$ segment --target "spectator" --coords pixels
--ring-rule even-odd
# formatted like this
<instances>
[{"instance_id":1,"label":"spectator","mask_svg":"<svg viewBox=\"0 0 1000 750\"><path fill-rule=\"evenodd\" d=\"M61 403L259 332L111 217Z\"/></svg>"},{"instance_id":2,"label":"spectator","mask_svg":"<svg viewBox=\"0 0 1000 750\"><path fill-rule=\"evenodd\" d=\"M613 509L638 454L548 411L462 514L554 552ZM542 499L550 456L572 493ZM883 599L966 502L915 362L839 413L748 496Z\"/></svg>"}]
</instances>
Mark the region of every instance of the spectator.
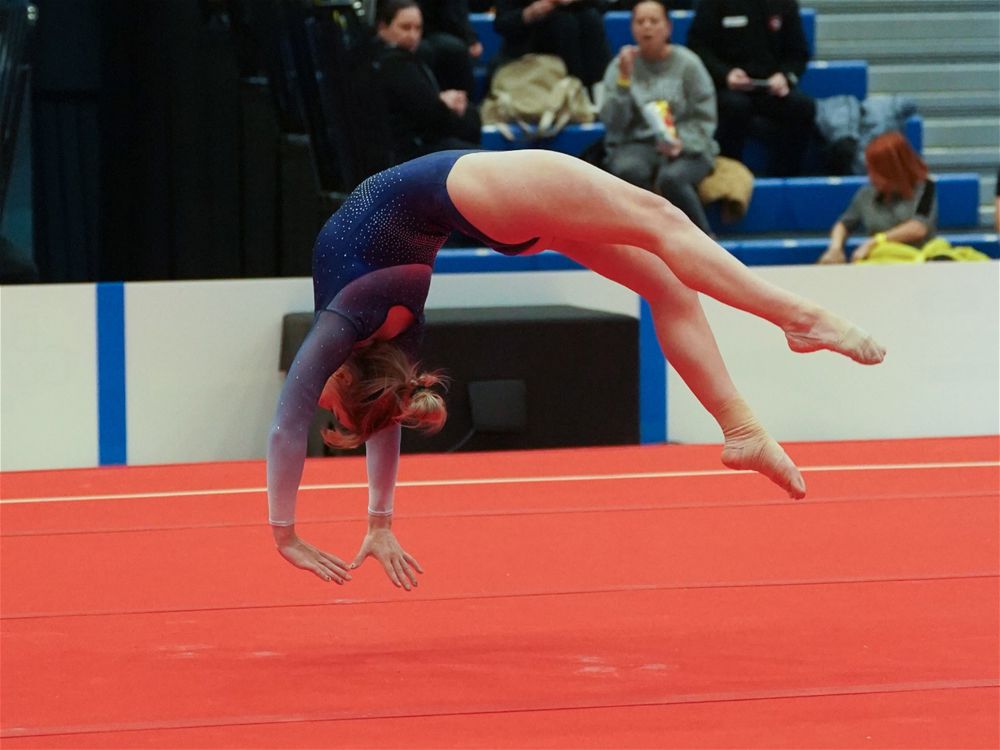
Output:
<instances>
[{"instance_id":1,"label":"spectator","mask_svg":"<svg viewBox=\"0 0 1000 750\"><path fill-rule=\"evenodd\" d=\"M447 89L442 91L431 71L416 54L422 35L422 15L416 0L383 0L376 14L378 46L375 63L376 77L386 104L396 163L439 150L477 148L481 129L478 111L469 102L468 94L463 90Z\"/></svg>"},{"instance_id":2,"label":"spectator","mask_svg":"<svg viewBox=\"0 0 1000 750\"><path fill-rule=\"evenodd\" d=\"M503 40L498 60L501 64L529 53L545 53L557 55L565 62L569 74L578 78L588 89L601 79L610 56L604 29L603 17L599 0L497 0L494 27Z\"/></svg>"},{"instance_id":3,"label":"spectator","mask_svg":"<svg viewBox=\"0 0 1000 750\"><path fill-rule=\"evenodd\" d=\"M771 148L769 172L777 176L793 176L801 173L804 153L813 132L816 102L796 88L799 78L805 70L809 55L796 0L699 0L688 36L688 46L700 56L715 82L718 93L719 126L716 136L724 156L741 159L752 118L763 118L780 136L780 148Z\"/></svg>"},{"instance_id":4,"label":"spectator","mask_svg":"<svg viewBox=\"0 0 1000 750\"><path fill-rule=\"evenodd\" d=\"M476 35L469 20L469 8L467 0L418 0L424 20L424 35L417 52L431 69L442 89L453 89L465 91L468 96L472 94L474 84L473 73L473 60L482 56L483 48Z\"/></svg>"},{"instance_id":5,"label":"spectator","mask_svg":"<svg viewBox=\"0 0 1000 750\"><path fill-rule=\"evenodd\" d=\"M867 258L879 241L888 240L920 247L935 234L938 213L934 182L928 178L928 168L901 133L891 132L879 136L870 143L865 152L869 183L858 190L848 207L835 224L831 232L828 248L820 258L819 263L841 263L847 260L844 247L848 234L860 227L869 237L851 255L851 262Z\"/></svg>"},{"instance_id":6,"label":"spectator","mask_svg":"<svg viewBox=\"0 0 1000 750\"><path fill-rule=\"evenodd\" d=\"M712 170L718 147L713 138L716 122L716 101L713 83L701 60L688 49L670 43L671 25L665 6L658 0L641 0L633 7L631 29L637 46L626 45L608 65L603 81L604 96L599 116L606 126L607 171L631 183L659 193L683 211L703 231L710 232L706 215L696 190L697 186ZM667 142L658 137L642 111L652 104L668 112L674 128L674 135Z\"/></svg>"}]
</instances>

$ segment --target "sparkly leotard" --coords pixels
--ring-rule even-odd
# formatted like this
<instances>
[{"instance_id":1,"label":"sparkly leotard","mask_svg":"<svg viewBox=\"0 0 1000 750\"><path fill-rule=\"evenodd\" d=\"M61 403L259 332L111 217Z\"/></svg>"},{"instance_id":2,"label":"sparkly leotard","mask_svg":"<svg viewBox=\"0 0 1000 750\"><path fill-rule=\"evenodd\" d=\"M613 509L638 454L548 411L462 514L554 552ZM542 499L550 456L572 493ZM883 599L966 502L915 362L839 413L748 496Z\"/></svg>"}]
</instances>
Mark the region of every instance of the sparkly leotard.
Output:
<instances>
[{"instance_id":1,"label":"sparkly leotard","mask_svg":"<svg viewBox=\"0 0 1000 750\"><path fill-rule=\"evenodd\" d=\"M515 255L533 246L538 237L516 245L498 243L467 222L447 195L446 179L456 161L470 151L444 151L422 157L369 177L354 191L320 231L313 250L315 319L287 375L269 437L267 458L269 513L271 524L289 525L294 522L295 499L305 458L307 434L318 399L329 376L343 364L356 344L372 336L385 321L391 308L401 306L409 310L416 322L396 340L412 353L423 331L423 310L436 254L452 231L459 231L504 254ZM398 458L399 426L373 436L367 446L370 483L369 512L386 514L391 512L394 481L386 481L387 472L393 479Z\"/></svg>"}]
</instances>

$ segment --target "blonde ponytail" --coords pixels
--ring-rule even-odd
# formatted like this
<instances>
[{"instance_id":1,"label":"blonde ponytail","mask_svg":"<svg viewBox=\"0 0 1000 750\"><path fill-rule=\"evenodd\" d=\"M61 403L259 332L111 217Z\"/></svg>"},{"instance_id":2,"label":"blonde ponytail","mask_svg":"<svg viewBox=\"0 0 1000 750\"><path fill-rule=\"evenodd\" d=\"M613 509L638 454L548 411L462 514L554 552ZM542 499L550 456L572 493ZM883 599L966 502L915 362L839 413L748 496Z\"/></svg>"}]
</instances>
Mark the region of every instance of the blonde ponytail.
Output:
<instances>
[{"instance_id":1,"label":"blonde ponytail","mask_svg":"<svg viewBox=\"0 0 1000 750\"><path fill-rule=\"evenodd\" d=\"M348 449L358 447L376 432L394 423L431 434L439 431L447 420L447 410L443 397L431 389L436 386L447 387L447 378L440 372L419 372L417 364L392 342L375 342L361 349L356 350L328 381L320 399L320 405L330 410L335 416L334 428L322 431L323 440L331 447Z\"/></svg>"}]
</instances>

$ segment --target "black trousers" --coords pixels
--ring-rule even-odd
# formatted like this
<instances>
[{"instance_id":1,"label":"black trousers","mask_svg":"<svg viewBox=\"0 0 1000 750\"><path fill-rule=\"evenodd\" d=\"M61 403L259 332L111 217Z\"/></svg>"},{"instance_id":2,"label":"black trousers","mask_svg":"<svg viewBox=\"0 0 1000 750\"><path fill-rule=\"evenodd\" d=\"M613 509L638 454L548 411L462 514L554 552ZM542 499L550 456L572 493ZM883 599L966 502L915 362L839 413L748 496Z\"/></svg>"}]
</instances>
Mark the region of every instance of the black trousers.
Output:
<instances>
[{"instance_id":1,"label":"black trousers","mask_svg":"<svg viewBox=\"0 0 1000 750\"><path fill-rule=\"evenodd\" d=\"M471 95L474 86L473 69L473 61L469 54L468 47L464 40L444 32L431 32L424 37L418 49L418 53L421 58L433 72L441 90L455 89L464 91Z\"/></svg>"},{"instance_id":2,"label":"black trousers","mask_svg":"<svg viewBox=\"0 0 1000 750\"><path fill-rule=\"evenodd\" d=\"M804 153L814 132L815 102L811 97L793 88L786 97L777 97L765 92L745 92L726 89L719 91L717 96L719 120L716 136L722 155L740 160L754 118L765 120L766 129L772 137L768 138L770 155L769 174L780 177L795 176L802 173Z\"/></svg>"},{"instance_id":3,"label":"black trousers","mask_svg":"<svg viewBox=\"0 0 1000 750\"><path fill-rule=\"evenodd\" d=\"M604 31L603 16L597 8L583 2L577 2L566 6L558 7L542 20L532 26L531 51L535 52L555 54L563 59L570 75L579 78L588 89L603 78L606 67L611 57Z\"/></svg>"}]
</instances>

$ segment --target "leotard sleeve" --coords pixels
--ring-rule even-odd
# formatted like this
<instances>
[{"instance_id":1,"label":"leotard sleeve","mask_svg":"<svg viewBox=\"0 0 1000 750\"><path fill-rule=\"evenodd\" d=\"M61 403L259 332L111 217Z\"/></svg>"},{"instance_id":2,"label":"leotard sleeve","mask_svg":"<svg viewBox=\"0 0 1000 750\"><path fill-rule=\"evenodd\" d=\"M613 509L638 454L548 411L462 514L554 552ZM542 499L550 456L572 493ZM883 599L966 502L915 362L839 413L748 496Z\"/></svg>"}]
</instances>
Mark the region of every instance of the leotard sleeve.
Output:
<instances>
[{"instance_id":1,"label":"leotard sleeve","mask_svg":"<svg viewBox=\"0 0 1000 750\"><path fill-rule=\"evenodd\" d=\"M288 526L294 524L296 499L306 454L308 433L320 394L327 380L347 359L359 335L355 326L341 314L329 310L318 313L290 368L280 395L276 413L268 439L267 454L267 476L269 520L272 525Z\"/></svg>"}]
</instances>

